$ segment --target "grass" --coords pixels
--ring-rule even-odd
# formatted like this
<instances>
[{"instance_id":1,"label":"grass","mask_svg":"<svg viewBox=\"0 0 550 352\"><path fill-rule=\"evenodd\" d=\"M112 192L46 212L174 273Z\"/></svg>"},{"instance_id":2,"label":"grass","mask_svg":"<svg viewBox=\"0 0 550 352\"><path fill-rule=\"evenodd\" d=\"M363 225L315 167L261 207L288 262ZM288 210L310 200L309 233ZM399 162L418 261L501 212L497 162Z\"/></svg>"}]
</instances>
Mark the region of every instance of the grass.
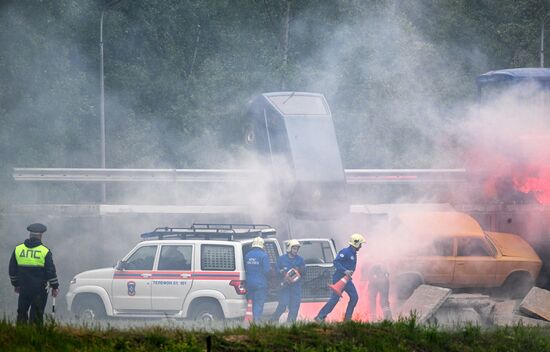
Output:
<instances>
[{"instance_id":1,"label":"grass","mask_svg":"<svg viewBox=\"0 0 550 352\"><path fill-rule=\"evenodd\" d=\"M393 351L550 351L550 329L520 326L486 329L475 326L468 326L451 330L443 329L433 326L419 326L414 319L395 322L385 322L374 324L352 322L333 324L301 324L286 326L252 325L247 329L238 327L214 332L204 330L185 330L174 327L156 327L121 329L108 328L77 327L58 324L51 321L40 327L29 325L18 326L5 319L0 322L0 351L133 351L207 351L207 338L211 341L212 351Z\"/></svg>"}]
</instances>

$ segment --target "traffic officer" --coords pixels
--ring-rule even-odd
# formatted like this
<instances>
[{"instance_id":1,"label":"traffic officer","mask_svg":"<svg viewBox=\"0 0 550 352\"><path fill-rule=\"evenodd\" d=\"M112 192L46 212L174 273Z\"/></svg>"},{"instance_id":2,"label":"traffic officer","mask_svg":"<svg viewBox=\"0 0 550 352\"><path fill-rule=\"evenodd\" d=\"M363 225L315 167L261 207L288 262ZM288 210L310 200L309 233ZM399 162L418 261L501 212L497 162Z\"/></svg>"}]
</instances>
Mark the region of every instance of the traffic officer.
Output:
<instances>
[{"instance_id":1,"label":"traffic officer","mask_svg":"<svg viewBox=\"0 0 550 352\"><path fill-rule=\"evenodd\" d=\"M52 290L52 296L57 297L59 290L59 285L55 267L51 251L41 243L42 234L47 230L45 225L39 223L35 223L28 226L29 238L15 248L10 259L9 270L10 279L16 293L19 294L17 314L17 323L25 323L29 321L28 311L30 307L30 321L38 324L42 324L48 294L46 288L48 282Z\"/></svg>"},{"instance_id":2,"label":"traffic officer","mask_svg":"<svg viewBox=\"0 0 550 352\"><path fill-rule=\"evenodd\" d=\"M301 301L302 280L301 277L305 272L305 263L302 257L297 254L301 245L298 240L289 240L286 244L286 253L278 258L277 263L277 270L280 274L282 279L281 288L279 292L279 301L276 310L272 316L270 321L277 322L288 306L289 312L286 322L295 322L297 317Z\"/></svg>"},{"instance_id":3,"label":"traffic officer","mask_svg":"<svg viewBox=\"0 0 550 352\"><path fill-rule=\"evenodd\" d=\"M258 322L261 318L263 313L264 304L267 298L268 284L267 278L271 270L269 257L264 250L264 240L260 237L255 237L252 243L251 249L245 256L246 285L247 291L247 299L252 300L253 320Z\"/></svg>"},{"instance_id":4,"label":"traffic officer","mask_svg":"<svg viewBox=\"0 0 550 352\"><path fill-rule=\"evenodd\" d=\"M365 241L364 237L360 234L352 234L349 241L349 246L341 250L333 262L334 266L336 270L332 279L334 284L336 283L345 276L348 276L349 280L343 290L349 295L349 302L345 314L344 320L346 321L351 320L354 309L358 301L358 296L357 291L353 283L351 278L356 268L357 258L357 252L361 249L362 245ZM322 308L315 318L315 321L321 322L325 320L327 315L332 311L339 300L340 296L333 291L329 300Z\"/></svg>"},{"instance_id":5,"label":"traffic officer","mask_svg":"<svg viewBox=\"0 0 550 352\"><path fill-rule=\"evenodd\" d=\"M388 271L383 263L375 263L370 268L367 275L368 279L369 310L369 321L372 322L376 320L377 316L376 310L377 308L377 299L378 297L383 313L384 320L391 320L392 316L389 301L389 275Z\"/></svg>"}]
</instances>

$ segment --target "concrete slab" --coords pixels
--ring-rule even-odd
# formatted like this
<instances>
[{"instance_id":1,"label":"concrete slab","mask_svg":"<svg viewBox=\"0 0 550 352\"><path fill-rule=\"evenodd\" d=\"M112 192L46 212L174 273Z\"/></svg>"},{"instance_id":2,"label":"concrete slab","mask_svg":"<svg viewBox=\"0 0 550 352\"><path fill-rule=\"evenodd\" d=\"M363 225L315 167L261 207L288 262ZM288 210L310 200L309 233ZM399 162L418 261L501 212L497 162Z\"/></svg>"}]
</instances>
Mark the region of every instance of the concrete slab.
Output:
<instances>
[{"instance_id":1,"label":"concrete slab","mask_svg":"<svg viewBox=\"0 0 550 352\"><path fill-rule=\"evenodd\" d=\"M445 307L454 308L474 308L476 309L485 307L490 305L494 303L491 298L487 295L479 294L477 293L473 294L463 293L458 294L450 294L444 304Z\"/></svg>"},{"instance_id":2,"label":"concrete slab","mask_svg":"<svg viewBox=\"0 0 550 352\"><path fill-rule=\"evenodd\" d=\"M537 287L533 287L526 296L520 304L519 308L521 312L531 317L541 318L550 321L550 291L542 289Z\"/></svg>"},{"instance_id":3,"label":"concrete slab","mask_svg":"<svg viewBox=\"0 0 550 352\"><path fill-rule=\"evenodd\" d=\"M413 293L405 303L401 307L397 315L400 318L407 318L413 315L415 315L419 324L425 323L441 306L452 292L451 289L427 285L420 285Z\"/></svg>"},{"instance_id":4,"label":"concrete slab","mask_svg":"<svg viewBox=\"0 0 550 352\"><path fill-rule=\"evenodd\" d=\"M444 303L428 320L429 323L437 324L438 326L443 327L451 328L464 326L469 324L481 326L486 326L485 322L483 318L475 309L471 308L465 308L447 307Z\"/></svg>"},{"instance_id":5,"label":"concrete slab","mask_svg":"<svg viewBox=\"0 0 550 352\"><path fill-rule=\"evenodd\" d=\"M438 311L433 316L434 322L442 326L458 326L467 324L471 324L483 326L487 326L492 325L492 316L495 303L489 296L481 294L475 294L462 293L458 294L451 294L442 305Z\"/></svg>"},{"instance_id":6,"label":"concrete slab","mask_svg":"<svg viewBox=\"0 0 550 352\"><path fill-rule=\"evenodd\" d=\"M499 302L495 303L495 306L493 312L493 317L492 321L494 325L503 326L510 326L515 325L514 322L519 305L519 301L515 300L506 300L508 301Z\"/></svg>"},{"instance_id":7,"label":"concrete slab","mask_svg":"<svg viewBox=\"0 0 550 352\"><path fill-rule=\"evenodd\" d=\"M517 325L529 326L550 327L550 322L549 322L545 320L532 318L518 315L515 315L513 321L512 325L516 326Z\"/></svg>"},{"instance_id":8,"label":"concrete slab","mask_svg":"<svg viewBox=\"0 0 550 352\"><path fill-rule=\"evenodd\" d=\"M520 308L521 300L506 300L508 301L498 302L495 304L495 308L493 312L493 324L500 326L515 326L519 325L530 326L535 326L550 327L550 322L545 320L532 318L527 316L521 315Z\"/></svg>"}]
</instances>

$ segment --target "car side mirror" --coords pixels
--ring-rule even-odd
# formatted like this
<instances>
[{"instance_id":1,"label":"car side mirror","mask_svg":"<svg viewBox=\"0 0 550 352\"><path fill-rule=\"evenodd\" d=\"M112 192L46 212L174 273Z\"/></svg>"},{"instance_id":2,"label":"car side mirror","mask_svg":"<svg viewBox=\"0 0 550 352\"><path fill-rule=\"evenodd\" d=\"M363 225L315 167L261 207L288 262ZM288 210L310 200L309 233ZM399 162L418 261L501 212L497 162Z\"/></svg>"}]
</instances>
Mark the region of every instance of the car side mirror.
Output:
<instances>
[{"instance_id":1,"label":"car side mirror","mask_svg":"<svg viewBox=\"0 0 550 352\"><path fill-rule=\"evenodd\" d=\"M124 270L125 268L125 262L121 260L119 260L116 265L115 268L117 270Z\"/></svg>"}]
</instances>

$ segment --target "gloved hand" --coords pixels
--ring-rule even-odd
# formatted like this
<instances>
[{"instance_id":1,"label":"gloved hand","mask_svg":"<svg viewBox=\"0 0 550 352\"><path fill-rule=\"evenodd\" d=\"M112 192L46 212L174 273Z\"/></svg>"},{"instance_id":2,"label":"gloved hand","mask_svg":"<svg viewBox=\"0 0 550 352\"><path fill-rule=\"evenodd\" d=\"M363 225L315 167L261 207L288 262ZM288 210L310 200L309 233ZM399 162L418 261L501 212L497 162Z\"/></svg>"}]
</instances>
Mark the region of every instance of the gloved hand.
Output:
<instances>
[{"instance_id":1,"label":"gloved hand","mask_svg":"<svg viewBox=\"0 0 550 352\"><path fill-rule=\"evenodd\" d=\"M343 273L346 273L344 274L350 277L352 276L354 272L351 270L347 270Z\"/></svg>"}]
</instances>

